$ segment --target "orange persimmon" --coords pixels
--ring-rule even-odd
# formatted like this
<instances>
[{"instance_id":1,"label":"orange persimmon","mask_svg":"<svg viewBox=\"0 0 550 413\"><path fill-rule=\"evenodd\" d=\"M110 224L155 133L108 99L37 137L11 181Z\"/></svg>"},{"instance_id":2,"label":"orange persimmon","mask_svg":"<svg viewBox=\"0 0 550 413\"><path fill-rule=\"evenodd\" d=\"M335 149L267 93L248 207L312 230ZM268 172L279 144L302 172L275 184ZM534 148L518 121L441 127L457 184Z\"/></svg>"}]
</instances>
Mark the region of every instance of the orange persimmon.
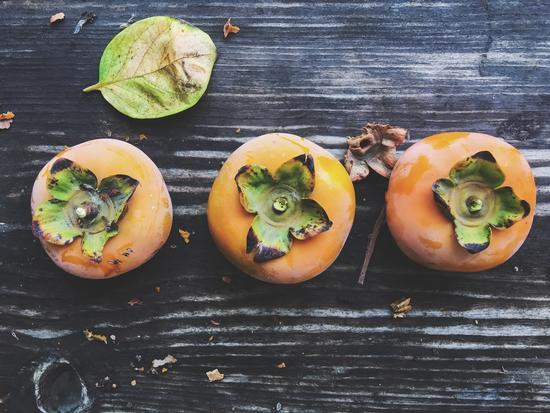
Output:
<instances>
[{"instance_id":1,"label":"orange persimmon","mask_svg":"<svg viewBox=\"0 0 550 413\"><path fill-rule=\"evenodd\" d=\"M136 268L154 256L168 238L172 223L172 203L164 181L157 167L147 155L133 145L115 139L94 139L67 149L58 154L43 167L35 181L31 201L33 217L33 231L52 260L62 269L80 277L102 279L116 276Z\"/></svg>"},{"instance_id":2,"label":"orange persimmon","mask_svg":"<svg viewBox=\"0 0 550 413\"><path fill-rule=\"evenodd\" d=\"M355 193L350 177L338 160L327 151L310 141L294 135L282 133L271 133L253 139L240 147L227 159L216 178L210 193L207 212L209 228L215 243L228 260L243 271L258 279L273 283L298 283L315 277L332 264L343 247L353 223L355 208Z\"/></svg>"},{"instance_id":3,"label":"orange persimmon","mask_svg":"<svg viewBox=\"0 0 550 413\"><path fill-rule=\"evenodd\" d=\"M448 271L471 272L490 269L508 260L522 245L529 233L533 220L536 201L536 188L533 174L526 160L518 150L503 140L486 134L463 132L449 132L430 136L414 144L401 156L392 172L386 197L388 226L400 249L413 260L429 268Z\"/></svg>"}]
</instances>

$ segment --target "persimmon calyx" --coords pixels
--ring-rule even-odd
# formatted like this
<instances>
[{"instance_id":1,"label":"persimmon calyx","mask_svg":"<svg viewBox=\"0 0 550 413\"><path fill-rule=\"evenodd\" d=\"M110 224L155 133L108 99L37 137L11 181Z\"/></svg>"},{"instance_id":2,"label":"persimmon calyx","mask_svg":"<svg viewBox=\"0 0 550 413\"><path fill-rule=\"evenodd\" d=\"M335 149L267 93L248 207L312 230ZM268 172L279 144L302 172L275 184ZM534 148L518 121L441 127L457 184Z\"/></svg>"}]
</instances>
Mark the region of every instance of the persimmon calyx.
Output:
<instances>
[{"instance_id":1,"label":"persimmon calyx","mask_svg":"<svg viewBox=\"0 0 550 413\"><path fill-rule=\"evenodd\" d=\"M53 198L38 205L33 215L33 234L47 242L58 245L67 245L73 242L77 237L82 237L82 252L96 262L101 262L103 249L107 241L118 234L117 223L120 219L139 182L130 176L124 175L113 175L102 180L99 184L94 173L65 158L60 158L52 165L47 181L47 190Z\"/></svg>"},{"instance_id":2,"label":"persimmon calyx","mask_svg":"<svg viewBox=\"0 0 550 413\"><path fill-rule=\"evenodd\" d=\"M479 253L488 247L490 243L492 228L497 229L508 228L525 217L530 213L531 208L528 202L519 198L510 186L501 187L505 180L505 176L491 153L487 151L481 151L457 163L451 170L448 178L441 178L433 183L432 189L435 200L445 214L454 223L455 235L458 243L470 253Z\"/></svg>"},{"instance_id":3,"label":"persimmon calyx","mask_svg":"<svg viewBox=\"0 0 550 413\"><path fill-rule=\"evenodd\" d=\"M289 252L294 238L300 240L305 240L330 229L332 224L325 210L315 200L308 198L314 189L315 181L315 173L313 156L306 154L302 154L282 164L273 176L265 167L258 165L244 165L236 174L235 179L240 196L241 205L247 212L256 214L247 235L246 253L254 253L254 262L263 262L283 256Z\"/></svg>"}]
</instances>

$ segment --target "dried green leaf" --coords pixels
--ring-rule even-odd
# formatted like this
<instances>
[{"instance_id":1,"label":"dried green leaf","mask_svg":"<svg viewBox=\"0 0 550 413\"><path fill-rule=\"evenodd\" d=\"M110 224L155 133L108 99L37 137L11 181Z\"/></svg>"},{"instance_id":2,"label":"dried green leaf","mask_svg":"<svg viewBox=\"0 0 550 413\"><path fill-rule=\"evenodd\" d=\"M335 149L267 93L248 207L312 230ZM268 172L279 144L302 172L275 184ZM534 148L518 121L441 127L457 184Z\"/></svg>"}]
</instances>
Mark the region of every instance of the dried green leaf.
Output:
<instances>
[{"instance_id":1,"label":"dried green leaf","mask_svg":"<svg viewBox=\"0 0 550 413\"><path fill-rule=\"evenodd\" d=\"M107 101L121 112L133 118L147 119L164 117L183 111L196 104L206 90L216 57L216 47L208 35L196 27L175 18L163 16L157 16L137 21L115 36L106 48L100 61L99 74L99 82L83 90L86 91L99 90Z\"/></svg>"}]
</instances>

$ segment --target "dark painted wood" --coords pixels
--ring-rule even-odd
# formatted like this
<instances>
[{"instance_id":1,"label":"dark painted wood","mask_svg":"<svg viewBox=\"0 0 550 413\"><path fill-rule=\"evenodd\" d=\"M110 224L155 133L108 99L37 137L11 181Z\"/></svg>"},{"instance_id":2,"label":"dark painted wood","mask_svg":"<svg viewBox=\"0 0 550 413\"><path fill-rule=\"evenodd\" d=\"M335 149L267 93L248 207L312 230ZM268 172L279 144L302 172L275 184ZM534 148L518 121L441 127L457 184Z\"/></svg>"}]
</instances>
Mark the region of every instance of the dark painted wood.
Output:
<instances>
[{"instance_id":1,"label":"dark painted wood","mask_svg":"<svg viewBox=\"0 0 550 413\"><path fill-rule=\"evenodd\" d=\"M52 357L67 358L87 382L95 412L352 412L378 411L537 412L550 410L550 281L549 234L550 152L548 113L550 101L550 4L545 0L280 2L218 1L113 2L25 1L0 1L0 111L13 110L17 116L10 131L0 131L0 370L0 412L36 412L32 376L39 363ZM382 232L364 288L356 284L367 238L380 206L385 183L378 177L356 187L359 203L354 229L342 254L333 267L315 280L296 286L272 286L247 278L228 264L211 243L204 214L209 187L223 159L247 139L269 131L287 131L308 137L342 156L346 135L355 134L366 121L386 121L410 128L412 141L443 130L472 130L501 135L524 152L534 168L539 189L539 205L531 237L517 255L498 269L478 274L435 273L412 264L396 248L386 229ZM64 145L74 145L93 137L136 138L140 132L150 137L138 145L160 166L168 184L175 207L175 223L169 243L151 262L131 274L103 282L86 281L64 274L51 263L31 233L29 199L33 179L43 164ZM96 81L99 58L105 45L133 12L139 17L163 14L185 18L210 34L218 47L219 57L208 92L195 108L162 121L134 121L116 112L97 94L83 94L80 89ZM143 364L172 353L179 360L166 375L142 375L130 366L140 354ZM404 320L392 320L388 306L391 301L410 294L414 309ZM75 36L71 32L82 11L93 10L98 19ZM81 332L84 328L116 337L116 343L87 342ZM222 25L229 16L243 31L225 42L222 37ZM208 383L204 372L217 367L227 375L223 382ZM193 231L192 243L186 247L176 234L178 226ZM66 21L50 28L49 15L64 10ZM95 388L95 382L108 375L118 388ZM127 300L139 297L144 305L128 307ZM234 282L227 286L220 277L230 275ZM283 360L287 369L274 367Z\"/></svg>"}]
</instances>

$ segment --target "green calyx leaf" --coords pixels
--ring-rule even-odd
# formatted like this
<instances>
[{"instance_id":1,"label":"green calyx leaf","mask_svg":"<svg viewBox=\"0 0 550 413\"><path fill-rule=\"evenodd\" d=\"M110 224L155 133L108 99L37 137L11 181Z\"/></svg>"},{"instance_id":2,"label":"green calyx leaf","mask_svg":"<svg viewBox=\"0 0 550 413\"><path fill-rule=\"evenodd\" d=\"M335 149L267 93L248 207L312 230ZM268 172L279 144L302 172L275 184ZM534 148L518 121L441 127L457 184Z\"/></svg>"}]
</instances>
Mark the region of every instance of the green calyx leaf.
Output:
<instances>
[{"instance_id":1,"label":"green calyx leaf","mask_svg":"<svg viewBox=\"0 0 550 413\"><path fill-rule=\"evenodd\" d=\"M83 186L94 188L97 186L97 178L92 172L77 165L69 159L63 158L58 158L51 167L50 174L47 180L47 186L49 194L55 199L67 201L77 192L81 190Z\"/></svg>"},{"instance_id":2,"label":"green calyx leaf","mask_svg":"<svg viewBox=\"0 0 550 413\"><path fill-rule=\"evenodd\" d=\"M60 158L52 166L47 182L49 192L54 198L39 204L33 214L33 231L36 236L47 242L59 245L67 245L78 237L82 236L82 252L97 262L101 261L103 248L108 240L117 235L118 231L116 224L120 219L130 199L138 185L138 181L126 175L116 175L105 178L97 186L97 180L94 174L65 158Z\"/></svg>"},{"instance_id":3,"label":"green calyx leaf","mask_svg":"<svg viewBox=\"0 0 550 413\"><path fill-rule=\"evenodd\" d=\"M445 214L454 224L456 238L459 244L471 253L481 252L489 246L492 228L498 229L507 228L527 216L530 211L530 205L525 201L518 198L510 187L498 187L505 182L505 176L491 152L483 151L475 154L456 164L451 170L448 178L441 178L434 182L432 189L435 200Z\"/></svg>"},{"instance_id":4,"label":"green calyx leaf","mask_svg":"<svg viewBox=\"0 0 550 413\"><path fill-rule=\"evenodd\" d=\"M254 253L254 261L263 262L283 256L290 251L293 237L299 240L305 240L330 229L332 223L323 208L315 201L308 198L314 188L315 178L314 163L312 155L303 154L292 159L281 165L273 177L265 167L257 165L245 165L238 172L235 178L240 197L241 205L248 212L257 214L247 235L247 253Z\"/></svg>"},{"instance_id":5,"label":"green calyx leaf","mask_svg":"<svg viewBox=\"0 0 550 413\"><path fill-rule=\"evenodd\" d=\"M107 46L100 61L99 74L99 82L84 89L85 92L99 90L107 101L121 112L133 118L146 119L159 118L178 113L195 105L204 93L207 87L216 58L216 48L209 35L188 23L172 17L156 16L137 21L116 35Z\"/></svg>"}]
</instances>

